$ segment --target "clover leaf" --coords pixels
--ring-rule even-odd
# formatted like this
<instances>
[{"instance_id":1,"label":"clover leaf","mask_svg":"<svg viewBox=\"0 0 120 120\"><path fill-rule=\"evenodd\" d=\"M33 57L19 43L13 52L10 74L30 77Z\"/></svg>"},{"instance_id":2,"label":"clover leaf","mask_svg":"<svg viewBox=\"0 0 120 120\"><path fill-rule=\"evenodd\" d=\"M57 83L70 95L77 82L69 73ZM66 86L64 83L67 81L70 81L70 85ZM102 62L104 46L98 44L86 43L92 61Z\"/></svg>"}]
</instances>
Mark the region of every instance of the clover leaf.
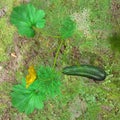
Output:
<instances>
[{"instance_id":1,"label":"clover leaf","mask_svg":"<svg viewBox=\"0 0 120 120\"><path fill-rule=\"evenodd\" d=\"M63 20L60 30L61 37L64 39L68 38L72 36L76 27L76 23L75 25L74 21L71 20L70 17L67 17L67 18Z\"/></svg>"},{"instance_id":2,"label":"clover leaf","mask_svg":"<svg viewBox=\"0 0 120 120\"><path fill-rule=\"evenodd\" d=\"M37 10L32 4L29 4L25 5L21 5L17 7L14 8L11 14L10 18L10 22L17 27L18 31L19 34L27 37L33 37L35 34L35 30L34 32L33 27L42 28L44 27L45 23L45 18L44 20L45 14L46 13L42 10Z\"/></svg>"}]
</instances>

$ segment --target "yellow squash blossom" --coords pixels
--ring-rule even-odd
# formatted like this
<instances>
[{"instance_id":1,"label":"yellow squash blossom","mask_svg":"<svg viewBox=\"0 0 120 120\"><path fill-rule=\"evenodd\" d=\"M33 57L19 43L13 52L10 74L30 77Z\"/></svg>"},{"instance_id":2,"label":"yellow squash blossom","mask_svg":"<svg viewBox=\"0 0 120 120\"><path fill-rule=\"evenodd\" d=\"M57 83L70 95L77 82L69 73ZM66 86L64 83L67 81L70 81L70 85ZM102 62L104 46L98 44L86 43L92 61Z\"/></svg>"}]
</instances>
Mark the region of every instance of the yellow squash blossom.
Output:
<instances>
[{"instance_id":1,"label":"yellow squash blossom","mask_svg":"<svg viewBox=\"0 0 120 120\"><path fill-rule=\"evenodd\" d=\"M27 88L35 81L36 77L36 73L34 67L35 66L30 66L28 70L28 75L26 77L26 88Z\"/></svg>"}]
</instances>

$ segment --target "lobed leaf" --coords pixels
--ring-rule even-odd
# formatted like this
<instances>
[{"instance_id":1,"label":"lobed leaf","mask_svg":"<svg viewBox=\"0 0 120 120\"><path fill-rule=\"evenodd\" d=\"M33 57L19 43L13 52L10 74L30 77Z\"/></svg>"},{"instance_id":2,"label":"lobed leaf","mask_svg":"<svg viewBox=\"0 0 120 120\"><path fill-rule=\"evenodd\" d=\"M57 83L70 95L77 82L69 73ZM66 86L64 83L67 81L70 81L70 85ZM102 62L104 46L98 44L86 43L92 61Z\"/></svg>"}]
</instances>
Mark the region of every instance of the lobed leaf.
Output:
<instances>
[{"instance_id":1,"label":"lobed leaf","mask_svg":"<svg viewBox=\"0 0 120 120\"><path fill-rule=\"evenodd\" d=\"M18 31L19 34L23 36L25 36L29 38L30 37L34 37L35 33L35 31L33 29L34 26L38 28L43 28L45 24L45 18L44 20L45 14L46 13L42 10L37 10L32 4L28 4L26 5L21 5L17 7L14 8L11 14L10 18L10 22L17 27Z\"/></svg>"},{"instance_id":2,"label":"lobed leaf","mask_svg":"<svg viewBox=\"0 0 120 120\"><path fill-rule=\"evenodd\" d=\"M76 25L69 17L64 20L60 29L60 33L63 39L64 39L68 38L72 36L76 27Z\"/></svg>"}]
</instances>

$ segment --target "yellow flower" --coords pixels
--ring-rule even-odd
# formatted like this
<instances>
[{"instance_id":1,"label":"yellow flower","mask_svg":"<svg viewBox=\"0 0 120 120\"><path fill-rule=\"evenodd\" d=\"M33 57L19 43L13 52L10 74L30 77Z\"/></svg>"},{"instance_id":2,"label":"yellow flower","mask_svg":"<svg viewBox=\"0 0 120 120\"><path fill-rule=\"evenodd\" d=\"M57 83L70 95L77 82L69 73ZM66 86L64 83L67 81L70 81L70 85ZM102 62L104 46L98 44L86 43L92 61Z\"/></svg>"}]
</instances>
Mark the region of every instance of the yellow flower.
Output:
<instances>
[{"instance_id":1,"label":"yellow flower","mask_svg":"<svg viewBox=\"0 0 120 120\"><path fill-rule=\"evenodd\" d=\"M34 67L35 66L30 66L28 70L28 75L26 77L26 88L27 88L35 81L36 77L36 73Z\"/></svg>"}]
</instances>

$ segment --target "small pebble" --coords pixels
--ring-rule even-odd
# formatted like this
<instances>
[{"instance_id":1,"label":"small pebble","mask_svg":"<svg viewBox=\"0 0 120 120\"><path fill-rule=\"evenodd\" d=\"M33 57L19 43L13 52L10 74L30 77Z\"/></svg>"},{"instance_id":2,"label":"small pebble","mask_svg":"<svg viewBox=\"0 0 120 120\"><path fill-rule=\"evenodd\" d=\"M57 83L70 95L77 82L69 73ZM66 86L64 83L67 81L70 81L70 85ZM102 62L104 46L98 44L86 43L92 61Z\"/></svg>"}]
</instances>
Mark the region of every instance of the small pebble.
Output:
<instances>
[{"instance_id":1,"label":"small pebble","mask_svg":"<svg viewBox=\"0 0 120 120\"><path fill-rule=\"evenodd\" d=\"M3 68L4 67L0 66L0 71L3 69Z\"/></svg>"}]
</instances>

